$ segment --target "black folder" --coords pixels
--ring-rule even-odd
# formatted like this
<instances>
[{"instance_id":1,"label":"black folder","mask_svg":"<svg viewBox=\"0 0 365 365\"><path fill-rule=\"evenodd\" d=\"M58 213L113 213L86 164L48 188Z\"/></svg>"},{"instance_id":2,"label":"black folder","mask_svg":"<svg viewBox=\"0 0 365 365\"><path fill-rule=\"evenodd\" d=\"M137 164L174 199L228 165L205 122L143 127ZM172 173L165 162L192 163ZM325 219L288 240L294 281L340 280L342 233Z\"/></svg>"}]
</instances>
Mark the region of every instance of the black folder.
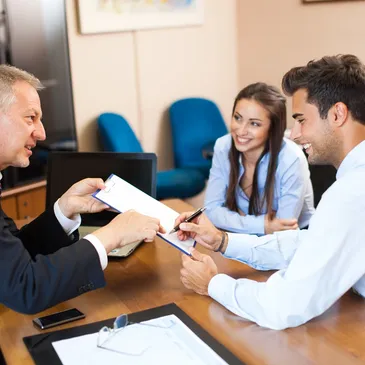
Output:
<instances>
[{"instance_id":1,"label":"black folder","mask_svg":"<svg viewBox=\"0 0 365 365\"><path fill-rule=\"evenodd\" d=\"M104 326L112 327L115 318L110 319L85 325L47 333L26 337L23 340L36 365L63 365L52 345L53 342L93 333L97 332ZM129 320L134 323L140 322L172 314L176 316L213 350L230 365L245 365L220 343L216 340L194 321L183 311L173 303L162 306L134 313L128 315Z\"/></svg>"}]
</instances>

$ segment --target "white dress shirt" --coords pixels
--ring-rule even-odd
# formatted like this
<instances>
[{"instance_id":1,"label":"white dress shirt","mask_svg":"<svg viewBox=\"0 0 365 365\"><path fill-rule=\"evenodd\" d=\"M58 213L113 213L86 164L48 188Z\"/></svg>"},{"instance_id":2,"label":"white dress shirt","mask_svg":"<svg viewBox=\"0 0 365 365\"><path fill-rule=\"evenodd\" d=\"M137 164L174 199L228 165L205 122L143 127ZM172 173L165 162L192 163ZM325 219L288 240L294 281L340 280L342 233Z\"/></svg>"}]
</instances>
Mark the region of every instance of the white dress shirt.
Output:
<instances>
[{"instance_id":1,"label":"white dress shirt","mask_svg":"<svg viewBox=\"0 0 365 365\"><path fill-rule=\"evenodd\" d=\"M224 256L235 259L261 270L280 269L266 281L262 283L247 279L236 280L224 274L218 274L210 281L208 289L210 296L231 311L242 317L255 322L261 326L273 329L283 329L300 325L323 313L352 287L361 295L365 297L365 188L365 140L348 154L338 169L335 182L323 195L315 213L311 219L308 230L284 231L261 237L239 234L229 234L229 243Z\"/></svg>"},{"instance_id":2,"label":"white dress shirt","mask_svg":"<svg viewBox=\"0 0 365 365\"><path fill-rule=\"evenodd\" d=\"M78 229L81 223L81 218L80 214L74 215L74 219L70 219L65 216L62 212L59 206L58 199L54 205L54 212L57 219L60 224L67 235L71 234L77 229ZM106 250L100 241L95 235L89 234L83 238L87 240L93 245L97 252L99 257L101 266L104 271L107 266L108 262Z\"/></svg>"}]
</instances>

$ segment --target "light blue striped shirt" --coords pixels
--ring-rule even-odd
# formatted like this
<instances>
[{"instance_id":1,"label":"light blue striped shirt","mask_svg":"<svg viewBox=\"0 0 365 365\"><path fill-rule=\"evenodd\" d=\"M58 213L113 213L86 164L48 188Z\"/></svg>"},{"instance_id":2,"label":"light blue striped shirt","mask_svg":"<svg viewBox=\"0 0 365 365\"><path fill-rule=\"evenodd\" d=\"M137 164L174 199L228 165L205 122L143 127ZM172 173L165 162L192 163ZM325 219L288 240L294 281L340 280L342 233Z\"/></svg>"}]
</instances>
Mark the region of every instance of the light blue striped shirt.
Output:
<instances>
[{"instance_id":1,"label":"light blue striped shirt","mask_svg":"<svg viewBox=\"0 0 365 365\"><path fill-rule=\"evenodd\" d=\"M323 313L352 287L363 296L365 296L365 190L364 186L365 176L365 140L348 154L338 169L335 183L324 193L315 213L312 218L308 230L284 231L261 237L251 235L230 233L228 246L225 255L254 267L266 270L280 269L265 282L258 282L247 279L236 280L224 274L218 274L210 281L208 290L211 297L233 312L262 326L274 329L281 329L298 326Z\"/></svg>"},{"instance_id":2,"label":"light blue striped shirt","mask_svg":"<svg viewBox=\"0 0 365 365\"><path fill-rule=\"evenodd\" d=\"M218 139L215 145L212 166L210 173L205 199L206 213L213 224L222 229L232 232L264 235L264 219L268 207L264 205L262 214L257 216L248 215L249 199L238 183L236 192L236 201L239 209L247 215L243 216L226 208L225 204L230 172L229 152L232 142L230 133ZM307 160L300 147L290 140L284 138L281 150L278 157L278 164L275 176L273 207L277 218L296 218L300 228L308 226L310 219L314 212L313 197L313 192ZM266 154L261 160L258 167L258 185L260 196L264 195L264 190L269 162L269 154ZM240 158L238 182L244 174L244 167Z\"/></svg>"}]
</instances>

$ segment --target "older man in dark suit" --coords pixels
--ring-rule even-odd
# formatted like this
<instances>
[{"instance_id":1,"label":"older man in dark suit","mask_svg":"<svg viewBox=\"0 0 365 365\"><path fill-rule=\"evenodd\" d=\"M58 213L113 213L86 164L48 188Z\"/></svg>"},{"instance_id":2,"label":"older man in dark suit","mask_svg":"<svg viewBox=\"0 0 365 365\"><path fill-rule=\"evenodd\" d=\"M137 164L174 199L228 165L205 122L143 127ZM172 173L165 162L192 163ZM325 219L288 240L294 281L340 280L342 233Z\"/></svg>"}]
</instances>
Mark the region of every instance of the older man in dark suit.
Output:
<instances>
[{"instance_id":1,"label":"older man in dark suit","mask_svg":"<svg viewBox=\"0 0 365 365\"><path fill-rule=\"evenodd\" d=\"M13 221L5 215L0 206L0 302L17 311L27 313L35 313L60 302L105 285L103 271L107 265L107 252L137 240L153 241L157 231L164 231L158 220L132 211L119 215L106 226L77 241L77 229L81 222L80 213L95 213L108 207L92 198L91 194L98 189L104 189L103 180L90 178L81 181L72 186L55 204L53 209L48 210L21 230L17 229ZM29 158L37 142L45 139L45 131L41 121L42 113L38 90L42 88L40 81L31 74L11 66L0 65L0 172L9 166L24 167L29 166Z\"/></svg>"}]
</instances>

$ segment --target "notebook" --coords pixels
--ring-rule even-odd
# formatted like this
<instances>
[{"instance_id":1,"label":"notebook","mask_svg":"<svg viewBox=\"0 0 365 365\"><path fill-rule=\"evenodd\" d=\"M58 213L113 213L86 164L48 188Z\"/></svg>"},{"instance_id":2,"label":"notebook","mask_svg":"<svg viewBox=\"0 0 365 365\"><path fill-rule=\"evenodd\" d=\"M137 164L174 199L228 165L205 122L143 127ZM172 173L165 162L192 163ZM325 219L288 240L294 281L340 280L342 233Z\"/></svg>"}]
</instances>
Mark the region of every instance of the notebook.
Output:
<instances>
[{"instance_id":1,"label":"notebook","mask_svg":"<svg viewBox=\"0 0 365 365\"><path fill-rule=\"evenodd\" d=\"M93 196L99 200L107 204L114 209L120 212L124 212L132 209L142 214L150 216L159 219L161 224L166 230L165 234L158 233L159 236L167 242L186 254L190 256L190 249L195 246L195 242L192 238L185 241L180 241L177 236L177 232L169 233L174 227L175 220L179 215L179 213L163 204L123 179L112 173L105 182L106 188L98 191Z\"/></svg>"},{"instance_id":2,"label":"notebook","mask_svg":"<svg viewBox=\"0 0 365 365\"><path fill-rule=\"evenodd\" d=\"M156 197L156 155L152 153L122 153L100 152L53 152L49 154L47 177L47 190L46 201L47 207L51 207L64 192L68 190L71 185L87 177L99 177L105 180L112 172L116 173L127 181L135 186L148 196L152 197ZM104 211L104 212L92 214L82 214L82 223L79 229L80 238L107 224L115 217L117 213ZM114 250L108 255L115 257L125 257L131 254L142 241L138 241L119 249Z\"/></svg>"}]
</instances>

